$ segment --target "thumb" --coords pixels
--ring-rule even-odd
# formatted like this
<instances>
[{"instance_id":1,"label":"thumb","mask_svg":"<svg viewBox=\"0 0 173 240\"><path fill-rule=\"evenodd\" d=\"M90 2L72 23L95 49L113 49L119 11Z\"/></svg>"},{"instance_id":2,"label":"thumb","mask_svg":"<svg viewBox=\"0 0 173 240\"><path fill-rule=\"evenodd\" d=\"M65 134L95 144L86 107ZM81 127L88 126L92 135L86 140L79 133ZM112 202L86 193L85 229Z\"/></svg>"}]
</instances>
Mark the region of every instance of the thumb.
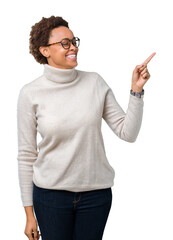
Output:
<instances>
[{"instance_id":1,"label":"thumb","mask_svg":"<svg viewBox=\"0 0 173 240\"><path fill-rule=\"evenodd\" d=\"M135 73L139 71L137 70L143 66L143 64L139 64L141 65L136 65L135 69L134 70Z\"/></svg>"},{"instance_id":2,"label":"thumb","mask_svg":"<svg viewBox=\"0 0 173 240\"><path fill-rule=\"evenodd\" d=\"M38 240L38 234L37 229L33 229L34 235L33 233L33 238L34 240Z\"/></svg>"}]
</instances>

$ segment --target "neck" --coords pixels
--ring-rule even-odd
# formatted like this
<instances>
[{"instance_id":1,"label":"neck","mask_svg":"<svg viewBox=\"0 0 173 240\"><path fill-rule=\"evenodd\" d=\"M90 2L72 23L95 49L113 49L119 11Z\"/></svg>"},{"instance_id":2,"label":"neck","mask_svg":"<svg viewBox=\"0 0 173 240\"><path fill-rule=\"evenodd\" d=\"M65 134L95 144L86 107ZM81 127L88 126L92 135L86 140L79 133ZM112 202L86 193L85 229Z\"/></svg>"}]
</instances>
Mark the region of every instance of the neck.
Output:
<instances>
[{"instance_id":1,"label":"neck","mask_svg":"<svg viewBox=\"0 0 173 240\"><path fill-rule=\"evenodd\" d=\"M72 82L77 76L77 70L75 68L67 69L63 69L51 66L47 64L44 64L44 74L47 79L58 83L65 83Z\"/></svg>"}]
</instances>

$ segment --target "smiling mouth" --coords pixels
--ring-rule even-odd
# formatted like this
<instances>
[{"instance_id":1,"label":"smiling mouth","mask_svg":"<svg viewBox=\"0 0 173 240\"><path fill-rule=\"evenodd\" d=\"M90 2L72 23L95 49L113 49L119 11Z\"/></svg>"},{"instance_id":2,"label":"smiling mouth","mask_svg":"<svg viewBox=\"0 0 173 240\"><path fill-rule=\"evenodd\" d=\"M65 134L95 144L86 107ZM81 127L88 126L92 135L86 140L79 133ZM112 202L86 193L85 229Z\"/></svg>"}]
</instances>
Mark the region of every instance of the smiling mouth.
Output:
<instances>
[{"instance_id":1,"label":"smiling mouth","mask_svg":"<svg viewBox=\"0 0 173 240\"><path fill-rule=\"evenodd\" d=\"M77 59L77 55L75 54L71 54L73 55L68 55L65 57L71 60L76 60Z\"/></svg>"}]
</instances>

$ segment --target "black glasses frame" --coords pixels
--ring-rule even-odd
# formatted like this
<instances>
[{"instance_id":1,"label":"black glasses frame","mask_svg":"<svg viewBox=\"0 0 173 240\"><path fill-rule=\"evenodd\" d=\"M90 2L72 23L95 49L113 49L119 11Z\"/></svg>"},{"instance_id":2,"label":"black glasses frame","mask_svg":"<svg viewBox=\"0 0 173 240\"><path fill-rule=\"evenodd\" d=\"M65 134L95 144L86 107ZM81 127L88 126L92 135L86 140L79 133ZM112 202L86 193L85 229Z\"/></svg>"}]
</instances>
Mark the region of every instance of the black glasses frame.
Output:
<instances>
[{"instance_id":1,"label":"black glasses frame","mask_svg":"<svg viewBox=\"0 0 173 240\"><path fill-rule=\"evenodd\" d=\"M73 39L65 38L63 39L59 42L52 43L45 45L48 46L49 46L61 43L62 47L65 49L69 49L71 45L72 42L73 46L75 46L77 49L79 47L80 43L80 39L78 37L74 37ZM64 40L69 40L70 43L67 48L65 47L64 46L62 42ZM77 39L78 43L78 47L76 47L75 44L74 40L76 41Z\"/></svg>"}]
</instances>

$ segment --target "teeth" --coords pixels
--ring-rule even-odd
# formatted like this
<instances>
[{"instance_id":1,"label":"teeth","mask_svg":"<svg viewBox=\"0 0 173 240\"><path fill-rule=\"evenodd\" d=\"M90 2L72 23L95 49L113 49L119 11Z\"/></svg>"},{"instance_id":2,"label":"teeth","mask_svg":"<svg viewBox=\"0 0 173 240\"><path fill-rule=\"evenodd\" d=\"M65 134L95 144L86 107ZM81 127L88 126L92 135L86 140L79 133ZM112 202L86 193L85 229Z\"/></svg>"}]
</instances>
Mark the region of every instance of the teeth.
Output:
<instances>
[{"instance_id":1,"label":"teeth","mask_svg":"<svg viewBox=\"0 0 173 240\"><path fill-rule=\"evenodd\" d=\"M77 56L75 55L69 55L66 57L71 57L72 58Z\"/></svg>"}]
</instances>

